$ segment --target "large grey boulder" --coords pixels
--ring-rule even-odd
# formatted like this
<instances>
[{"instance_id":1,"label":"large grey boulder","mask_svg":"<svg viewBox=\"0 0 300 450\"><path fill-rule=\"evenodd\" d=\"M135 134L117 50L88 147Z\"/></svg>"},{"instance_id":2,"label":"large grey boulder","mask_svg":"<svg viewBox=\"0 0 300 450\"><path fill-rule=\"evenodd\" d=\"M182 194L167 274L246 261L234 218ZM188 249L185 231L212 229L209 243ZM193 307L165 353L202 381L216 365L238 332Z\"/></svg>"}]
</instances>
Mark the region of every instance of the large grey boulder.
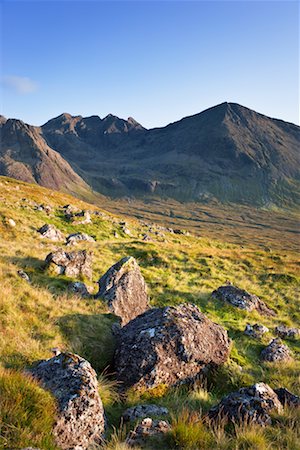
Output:
<instances>
[{"instance_id":1,"label":"large grey boulder","mask_svg":"<svg viewBox=\"0 0 300 450\"><path fill-rule=\"evenodd\" d=\"M236 287L232 285L225 285L220 287L212 293L212 297L220 300L230 304L234 306L247 311L251 311L256 310L260 313L264 315L275 315L274 311L267 307L265 303L255 295L251 294L246 291Z\"/></svg>"},{"instance_id":2,"label":"large grey boulder","mask_svg":"<svg viewBox=\"0 0 300 450\"><path fill-rule=\"evenodd\" d=\"M288 338L289 339L294 339L300 336L300 329L296 328L292 328L282 325L275 327L275 332L277 336L284 339Z\"/></svg>"},{"instance_id":3,"label":"large grey boulder","mask_svg":"<svg viewBox=\"0 0 300 450\"><path fill-rule=\"evenodd\" d=\"M91 253L84 250L70 252L66 252L61 249L59 250L48 254L45 260L46 267L52 269L55 273L59 274L63 274L69 277L77 277L81 275L91 278L92 276L92 267L91 269L92 258Z\"/></svg>"},{"instance_id":4,"label":"large grey boulder","mask_svg":"<svg viewBox=\"0 0 300 450\"><path fill-rule=\"evenodd\" d=\"M100 297L106 301L110 310L116 315L121 318L121 324L124 325L126 324L137 316L145 312L149 307L149 302L146 284L136 260L132 257L125 257L113 266L102 276L98 282L99 286L99 291L96 297Z\"/></svg>"},{"instance_id":5,"label":"large grey boulder","mask_svg":"<svg viewBox=\"0 0 300 450\"><path fill-rule=\"evenodd\" d=\"M141 390L157 386L161 383L171 385L195 378L206 365L220 365L226 361L229 353L230 342L226 331L220 326L209 320L194 304L183 304L176 307L169 307L150 309L127 324L119 331L115 356L115 364L116 376L123 390L132 386Z\"/></svg>"},{"instance_id":6,"label":"large grey boulder","mask_svg":"<svg viewBox=\"0 0 300 450\"><path fill-rule=\"evenodd\" d=\"M95 239L91 236L85 233L73 233L75 234L70 234L67 238L67 245L75 244L78 242L84 241L91 242L95 242Z\"/></svg>"},{"instance_id":7,"label":"large grey boulder","mask_svg":"<svg viewBox=\"0 0 300 450\"><path fill-rule=\"evenodd\" d=\"M62 241L64 240L64 236L62 232L53 225L51 224L45 224L40 228L38 230L42 238L48 239L54 241Z\"/></svg>"},{"instance_id":8,"label":"large grey boulder","mask_svg":"<svg viewBox=\"0 0 300 450\"><path fill-rule=\"evenodd\" d=\"M267 384L261 382L246 388L242 388L237 391L231 393L223 398L219 404L210 409L208 416L211 420L215 420L230 421L236 423L246 422L247 423L255 423L263 426L271 424L270 412L281 412L282 406L277 395Z\"/></svg>"},{"instance_id":9,"label":"large grey boulder","mask_svg":"<svg viewBox=\"0 0 300 450\"><path fill-rule=\"evenodd\" d=\"M290 349L284 344L282 342L279 338L275 338L270 342L268 346L263 349L261 353L261 358L263 361L274 362L282 362L291 360L292 358Z\"/></svg>"},{"instance_id":10,"label":"large grey boulder","mask_svg":"<svg viewBox=\"0 0 300 450\"><path fill-rule=\"evenodd\" d=\"M257 323L252 325L247 323L244 332L244 334L255 338L258 339L262 338L263 335L269 331L269 329L263 325L261 324L257 324Z\"/></svg>"},{"instance_id":11,"label":"large grey boulder","mask_svg":"<svg viewBox=\"0 0 300 450\"><path fill-rule=\"evenodd\" d=\"M105 417L102 402L98 392L98 385L96 373L89 362L77 355L70 353L62 353L52 358L40 362L32 370L33 377L40 381L44 388L50 391L56 399L58 405L56 422L53 431L56 441L57 446L63 450L83 450L94 444L100 444L103 437L105 426Z\"/></svg>"}]
</instances>

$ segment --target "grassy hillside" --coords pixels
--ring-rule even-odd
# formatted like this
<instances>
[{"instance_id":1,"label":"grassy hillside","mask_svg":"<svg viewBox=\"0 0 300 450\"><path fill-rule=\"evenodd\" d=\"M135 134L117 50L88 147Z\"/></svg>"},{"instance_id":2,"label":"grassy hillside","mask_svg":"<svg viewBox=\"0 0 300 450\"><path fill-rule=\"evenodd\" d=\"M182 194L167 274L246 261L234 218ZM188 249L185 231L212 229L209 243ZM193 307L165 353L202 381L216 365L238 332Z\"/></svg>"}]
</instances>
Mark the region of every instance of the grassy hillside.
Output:
<instances>
[{"instance_id":1,"label":"grassy hillside","mask_svg":"<svg viewBox=\"0 0 300 450\"><path fill-rule=\"evenodd\" d=\"M249 245L249 234L237 244L221 240L219 230L214 240L212 226L209 237L176 235L152 226L158 234L151 233L145 223L125 218L132 235L124 235L121 222L125 220L104 212L101 216L92 216L94 223L87 225L71 225L64 217L60 207L68 203L83 209L96 210L97 208L64 194L58 193L36 186L1 177L0 184L0 448L16 448L31 445L51 450L55 448L50 431L55 409L54 400L22 371L37 359L50 357L52 347L73 351L88 359L99 374L100 389L110 424L107 449L127 448L122 443L124 429L113 432L113 427L118 428L120 415L126 406L150 399L170 408L173 431L163 443L150 443L146 448L203 449L207 448L230 449L300 448L297 433L297 412L287 410L274 421L275 425L262 429L254 428L210 429L201 422L200 411L205 411L225 393L253 382L264 381L275 387L283 386L300 394L300 371L299 340L285 342L294 353L294 362L282 365L260 363L259 353L272 336L275 326L281 324L300 327L299 298L299 263L294 246L284 240L265 239L264 246ZM53 223L66 235L74 232L83 231L93 236L97 242L78 244L75 249L86 248L93 250L93 280L86 283L96 293L96 282L109 267L123 256L130 255L136 257L148 285L152 306L175 305L184 302L194 302L208 317L226 328L232 341L231 357L228 363L203 382L189 388L167 389L163 386L140 397L134 392L129 392L126 398L119 398L113 377L108 371L115 345L109 328L115 319L100 300L82 300L67 292L69 278L47 274L43 269L43 262L48 252L65 245L41 239L36 229L46 223ZM223 304L210 298L211 292L227 280L257 295L278 313L275 317L264 317L255 312L248 313ZM243 331L247 322L264 324L271 330L261 342L244 335ZM30 285L17 274L18 269L24 269L31 279ZM39 204L49 205L52 209L49 215L35 208ZM153 240L148 242L141 239L146 232ZM11 227L8 219L13 219L17 226ZM46 408L47 415L40 414Z\"/></svg>"}]
</instances>

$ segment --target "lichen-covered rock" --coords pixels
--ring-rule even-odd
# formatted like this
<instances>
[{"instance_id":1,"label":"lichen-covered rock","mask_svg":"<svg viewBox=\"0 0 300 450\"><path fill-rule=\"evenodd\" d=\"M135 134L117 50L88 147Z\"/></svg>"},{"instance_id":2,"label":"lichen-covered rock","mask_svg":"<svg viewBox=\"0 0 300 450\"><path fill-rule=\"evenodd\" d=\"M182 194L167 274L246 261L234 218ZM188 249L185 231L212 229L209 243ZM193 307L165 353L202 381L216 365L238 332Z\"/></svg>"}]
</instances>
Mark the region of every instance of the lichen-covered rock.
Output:
<instances>
[{"instance_id":1,"label":"lichen-covered rock","mask_svg":"<svg viewBox=\"0 0 300 450\"><path fill-rule=\"evenodd\" d=\"M85 233L73 233L75 234L70 234L67 238L67 244L73 244L81 241L94 242L95 242L95 239L91 236Z\"/></svg>"},{"instance_id":2,"label":"lichen-covered rock","mask_svg":"<svg viewBox=\"0 0 300 450\"><path fill-rule=\"evenodd\" d=\"M283 344L279 337L271 341L268 346L263 349L261 353L261 359L264 361L274 362L287 361L291 360L292 358L290 350L285 344Z\"/></svg>"},{"instance_id":3,"label":"lichen-covered rock","mask_svg":"<svg viewBox=\"0 0 300 450\"><path fill-rule=\"evenodd\" d=\"M126 439L126 444L133 447L139 445L143 445L149 437L158 437L169 432L171 429L171 425L167 421L161 420L154 420L151 418L144 418L137 426L134 430L130 432Z\"/></svg>"},{"instance_id":4,"label":"lichen-covered rock","mask_svg":"<svg viewBox=\"0 0 300 450\"><path fill-rule=\"evenodd\" d=\"M225 285L220 287L212 293L212 297L220 300L230 304L233 306L249 311L257 310L260 313L266 315L275 315L274 311L268 308L264 302L255 295L251 294L246 291L236 287L232 285Z\"/></svg>"},{"instance_id":5,"label":"lichen-covered rock","mask_svg":"<svg viewBox=\"0 0 300 450\"><path fill-rule=\"evenodd\" d=\"M263 335L269 331L269 329L263 325L259 324L253 324L255 325L247 324L245 330L244 329L244 334L258 339L262 337Z\"/></svg>"},{"instance_id":6,"label":"lichen-covered rock","mask_svg":"<svg viewBox=\"0 0 300 450\"><path fill-rule=\"evenodd\" d=\"M267 384L260 382L250 387L242 388L237 391L231 393L223 398L219 404L211 408L207 416L212 420L221 420L230 421L235 423L239 423L243 422L248 423L255 423L263 426L271 424L271 418L269 413L273 411L279 413L283 409L277 395Z\"/></svg>"},{"instance_id":7,"label":"lichen-covered rock","mask_svg":"<svg viewBox=\"0 0 300 450\"><path fill-rule=\"evenodd\" d=\"M297 328L290 328L286 326L282 325L276 327L275 330L276 335L277 335L281 338L285 339L287 338L294 339L300 335L300 330Z\"/></svg>"},{"instance_id":8,"label":"lichen-covered rock","mask_svg":"<svg viewBox=\"0 0 300 450\"><path fill-rule=\"evenodd\" d=\"M57 400L58 408L56 421L53 432L56 440L57 446L63 450L82 450L86 449L93 444L100 443L103 437L105 426L105 417L102 402L98 392L98 385L96 373L89 362L77 355L70 353L62 353L52 358L40 362L32 370L32 375L41 382L44 388L50 391Z\"/></svg>"},{"instance_id":9,"label":"lichen-covered rock","mask_svg":"<svg viewBox=\"0 0 300 450\"><path fill-rule=\"evenodd\" d=\"M117 345L115 355L115 366L118 381L122 383L121 387L125 389L132 386L142 390L155 387L161 384L171 385L195 378L206 365L220 365L227 360L230 342L226 331L220 326L209 320L194 304L183 304L176 307L170 307L151 309L134 319L121 329L117 336Z\"/></svg>"},{"instance_id":10,"label":"lichen-covered rock","mask_svg":"<svg viewBox=\"0 0 300 450\"><path fill-rule=\"evenodd\" d=\"M45 238L54 241L60 241L64 240L64 236L62 232L55 227L54 225L50 224L46 224L37 230L41 235L42 238Z\"/></svg>"},{"instance_id":11,"label":"lichen-covered rock","mask_svg":"<svg viewBox=\"0 0 300 450\"><path fill-rule=\"evenodd\" d=\"M81 275L91 278L92 276L92 271L91 264L92 260L91 253L84 250L70 252L66 252L61 249L47 255L45 262L46 262L46 267L49 267L54 270L58 274L63 274L70 277L77 277Z\"/></svg>"},{"instance_id":12,"label":"lichen-covered rock","mask_svg":"<svg viewBox=\"0 0 300 450\"><path fill-rule=\"evenodd\" d=\"M137 316L145 312L149 307L149 302L146 284L136 260L132 257L125 257L109 269L99 280L99 291L96 297L100 297L106 301L111 311L116 315L121 318L122 325L124 325Z\"/></svg>"},{"instance_id":13,"label":"lichen-covered rock","mask_svg":"<svg viewBox=\"0 0 300 450\"><path fill-rule=\"evenodd\" d=\"M300 407L300 397L292 393L288 390L285 388L276 388L278 389L274 389L274 391L277 395L280 401L283 405L283 406L294 407Z\"/></svg>"},{"instance_id":14,"label":"lichen-covered rock","mask_svg":"<svg viewBox=\"0 0 300 450\"><path fill-rule=\"evenodd\" d=\"M138 419L141 419L149 417L155 417L169 414L169 412L167 408L163 407L153 404L142 404L126 409L122 415L122 417L125 422L130 421L134 421Z\"/></svg>"},{"instance_id":15,"label":"lichen-covered rock","mask_svg":"<svg viewBox=\"0 0 300 450\"><path fill-rule=\"evenodd\" d=\"M86 283L75 281L77 282L72 282L68 287L69 292L81 297L86 298L90 297L91 295L88 290L85 284Z\"/></svg>"}]
</instances>

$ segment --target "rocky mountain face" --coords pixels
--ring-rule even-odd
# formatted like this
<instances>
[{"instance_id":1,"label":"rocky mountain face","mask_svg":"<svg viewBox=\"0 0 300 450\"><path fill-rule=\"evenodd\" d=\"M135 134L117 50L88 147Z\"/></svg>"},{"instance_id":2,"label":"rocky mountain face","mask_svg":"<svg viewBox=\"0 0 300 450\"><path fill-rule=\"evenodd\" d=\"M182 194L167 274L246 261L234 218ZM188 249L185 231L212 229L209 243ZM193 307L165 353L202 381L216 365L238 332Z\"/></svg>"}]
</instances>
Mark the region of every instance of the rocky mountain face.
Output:
<instances>
[{"instance_id":1,"label":"rocky mountain face","mask_svg":"<svg viewBox=\"0 0 300 450\"><path fill-rule=\"evenodd\" d=\"M38 127L30 126L19 120L13 119L6 120L2 115L0 119L1 144L0 151L0 173L26 182L37 183L43 186L57 190L69 190L75 192L80 189L88 187L82 178L75 172L67 161L57 152L50 147L45 140L41 131Z\"/></svg>"},{"instance_id":2,"label":"rocky mountain face","mask_svg":"<svg viewBox=\"0 0 300 450\"><path fill-rule=\"evenodd\" d=\"M111 115L101 119L97 116L83 117L64 114L48 122L39 129L39 136L54 150L70 163L74 170L97 191L110 196L147 196L170 197L182 201L208 201L213 200L258 205L292 205L299 201L300 183L299 171L300 163L299 149L300 139L300 127L278 120L269 118L237 104L223 103L196 115L188 117L162 128L147 130L130 117L127 121ZM7 174L4 170L0 167L0 173Z\"/></svg>"}]
</instances>

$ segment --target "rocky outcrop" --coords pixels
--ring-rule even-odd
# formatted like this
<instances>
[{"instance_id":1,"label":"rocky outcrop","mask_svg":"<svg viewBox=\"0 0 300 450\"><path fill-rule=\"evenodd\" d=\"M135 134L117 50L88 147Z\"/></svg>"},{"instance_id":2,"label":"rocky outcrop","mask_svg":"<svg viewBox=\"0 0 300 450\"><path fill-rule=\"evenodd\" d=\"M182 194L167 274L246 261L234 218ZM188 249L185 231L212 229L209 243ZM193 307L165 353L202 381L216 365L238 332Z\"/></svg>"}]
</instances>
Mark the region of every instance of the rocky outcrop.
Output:
<instances>
[{"instance_id":1,"label":"rocky outcrop","mask_svg":"<svg viewBox=\"0 0 300 450\"><path fill-rule=\"evenodd\" d=\"M65 239L63 233L54 226L55 225L50 224L46 224L37 230L41 235L42 238L45 238L54 241L62 241Z\"/></svg>"},{"instance_id":2,"label":"rocky outcrop","mask_svg":"<svg viewBox=\"0 0 300 450\"><path fill-rule=\"evenodd\" d=\"M98 385L96 372L94 371L89 362L77 355L70 353L62 353L52 358L40 362L32 370L32 375L42 383L43 387L51 392L56 399L58 406L56 422L54 428L53 433L55 437L57 446L63 450L82 450L87 449L90 445L100 443L103 437L105 425L105 419L103 407L98 391Z\"/></svg>"},{"instance_id":3,"label":"rocky outcrop","mask_svg":"<svg viewBox=\"0 0 300 450\"><path fill-rule=\"evenodd\" d=\"M169 422L162 420L154 420L151 418L145 418L140 422L134 430L130 432L126 439L126 444L129 446L137 446L145 444L146 440L152 437L159 437L169 432L171 429Z\"/></svg>"},{"instance_id":4,"label":"rocky outcrop","mask_svg":"<svg viewBox=\"0 0 300 450\"><path fill-rule=\"evenodd\" d=\"M141 419L151 417L156 417L166 415L170 414L169 413L168 409L164 407L158 406L154 404L142 404L126 409L122 415L123 420L126 422L130 421L134 421L138 419Z\"/></svg>"},{"instance_id":5,"label":"rocky outcrop","mask_svg":"<svg viewBox=\"0 0 300 450\"><path fill-rule=\"evenodd\" d=\"M67 238L67 245L74 244L75 244L78 242L84 241L91 242L95 242L95 239L91 236L85 233L73 233L75 234L70 234Z\"/></svg>"},{"instance_id":6,"label":"rocky outcrop","mask_svg":"<svg viewBox=\"0 0 300 450\"><path fill-rule=\"evenodd\" d=\"M288 338L290 339L294 339L300 336L300 330L297 328L290 328L286 326L283 325L275 327L275 331L276 335L284 339Z\"/></svg>"},{"instance_id":7,"label":"rocky outcrop","mask_svg":"<svg viewBox=\"0 0 300 450\"><path fill-rule=\"evenodd\" d=\"M242 388L235 392L233 392L223 398L219 404L210 409L208 416L211 420L221 420L230 421L236 423L246 422L247 423L255 423L263 426L271 424L270 412L281 412L282 406L276 393L266 384L261 382L246 388Z\"/></svg>"},{"instance_id":8,"label":"rocky outcrop","mask_svg":"<svg viewBox=\"0 0 300 450\"><path fill-rule=\"evenodd\" d=\"M71 252L66 252L61 249L47 255L45 262L47 268L49 268L58 274L63 274L69 277L77 277L81 275L91 278L92 276L92 271L91 264L92 260L91 253L84 250L77 251Z\"/></svg>"},{"instance_id":9,"label":"rocky outcrop","mask_svg":"<svg viewBox=\"0 0 300 450\"><path fill-rule=\"evenodd\" d=\"M72 282L68 287L69 292L80 297L85 298L91 297L91 295L88 290L85 284L86 283L75 281L77 282Z\"/></svg>"},{"instance_id":10,"label":"rocky outcrop","mask_svg":"<svg viewBox=\"0 0 300 450\"><path fill-rule=\"evenodd\" d=\"M226 330L209 320L194 304L183 304L176 307L169 307L152 309L137 317L121 329L118 335L118 342L115 354L115 365L117 377L123 389L133 386L141 390L155 387L162 383L171 385L192 379L198 375L206 365L220 365L226 361L229 353L229 341Z\"/></svg>"},{"instance_id":11,"label":"rocky outcrop","mask_svg":"<svg viewBox=\"0 0 300 450\"><path fill-rule=\"evenodd\" d=\"M125 257L109 269L99 280L99 291L96 297L100 297L107 302L109 309L116 315L121 318L122 325L126 324L137 316L145 312L149 307L149 302L146 284L136 260L132 257Z\"/></svg>"},{"instance_id":12,"label":"rocky outcrop","mask_svg":"<svg viewBox=\"0 0 300 450\"><path fill-rule=\"evenodd\" d=\"M256 310L260 313L264 315L275 315L274 311L268 308L264 302L255 295L251 294L246 291L236 287L232 285L225 285L220 287L212 293L212 297L220 300L230 304L234 306L247 311L251 311Z\"/></svg>"},{"instance_id":13,"label":"rocky outcrop","mask_svg":"<svg viewBox=\"0 0 300 450\"><path fill-rule=\"evenodd\" d=\"M268 328L261 324L257 324L251 325L252 324L247 324L244 331L244 334L255 338L258 339L260 339L263 335L269 331L269 329Z\"/></svg>"},{"instance_id":14,"label":"rocky outcrop","mask_svg":"<svg viewBox=\"0 0 300 450\"><path fill-rule=\"evenodd\" d=\"M288 390L285 388L277 388L279 389L274 389L274 391L277 395L280 401L283 405L283 406L294 407L300 407L300 397L292 393Z\"/></svg>"},{"instance_id":15,"label":"rocky outcrop","mask_svg":"<svg viewBox=\"0 0 300 450\"><path fill-rule=\"evenodd\" d=\"M279 337L271 341L267 347L262 350L261 354L261 358L263 361L274 362L279 362L288 361L292 359L291 353L289 348L284 344L282 342Z\"/></svg>"}]
</instances>

